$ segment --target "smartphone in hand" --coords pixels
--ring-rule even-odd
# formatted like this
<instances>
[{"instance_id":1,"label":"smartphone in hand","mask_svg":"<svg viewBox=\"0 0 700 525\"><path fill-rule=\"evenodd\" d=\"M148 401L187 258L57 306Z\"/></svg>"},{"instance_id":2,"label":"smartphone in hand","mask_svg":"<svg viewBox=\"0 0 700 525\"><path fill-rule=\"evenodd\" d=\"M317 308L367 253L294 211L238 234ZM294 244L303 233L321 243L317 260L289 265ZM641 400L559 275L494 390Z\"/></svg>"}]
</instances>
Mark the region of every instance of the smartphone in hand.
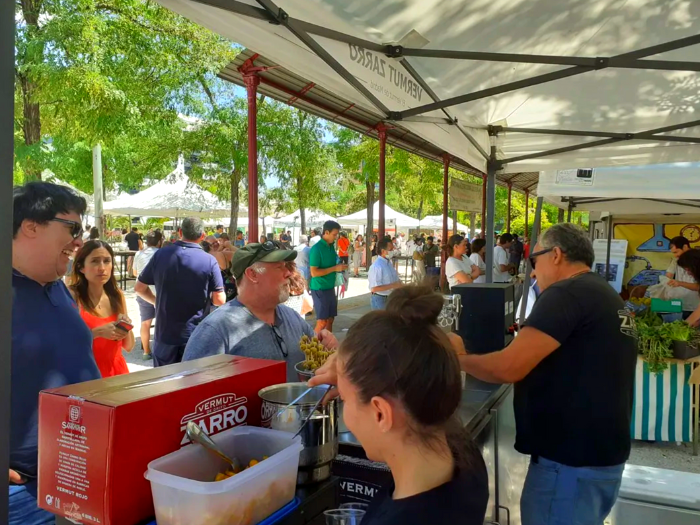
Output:
<instances>
[{"instance_id":1,"label":"smartphone in hand","mask_svg":"<svg viewBox=\"0 0 700 525\"><path fill-rule=\"evenodd\" d=\"M123 320L117 322L115 326L119 329L124 331L127 332L131 331L133 329L133 325L132 325L127 322Z\"/></svg>"}]
</instances>

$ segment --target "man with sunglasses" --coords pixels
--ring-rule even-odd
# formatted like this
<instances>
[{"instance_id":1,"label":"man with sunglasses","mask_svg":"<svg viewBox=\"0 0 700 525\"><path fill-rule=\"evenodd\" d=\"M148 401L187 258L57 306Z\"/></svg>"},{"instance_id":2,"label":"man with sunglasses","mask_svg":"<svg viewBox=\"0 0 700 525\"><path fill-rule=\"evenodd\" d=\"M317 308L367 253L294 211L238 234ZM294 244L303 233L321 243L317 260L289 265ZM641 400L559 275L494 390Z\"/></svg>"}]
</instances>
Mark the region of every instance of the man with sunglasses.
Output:
<instances>
[{"instance_id":1,"label":"man with sunglasses","mask_svg":"<svg viewBox=\"0 0 700 525\"><path fill-rule=\"evenodd\" d=\"M312 338L315 334L311 328L296 311L282 304L288 300L290 293L290 272L286 263L296 260L297 251L281 249L279 243L268 241L262 244L248 244L233 255L232 268L238 287L238 296L208 316L197 328L188 342L183 360L190 360L223 353L248 357L275 360L285 360L287 365L287 381L294 382L299 381L294 365L306 359L299 346L299 341L304 334ZM328 348L336 348L337 340L328 332L322 332L318 337Z\"/></svg>"},{"instance_id":2,"label":"man with sunglasses","mask_svg":"<svg viewBox=\"0 0 700 525\"><path fill-rule=\"evenodd\" d=\"M602 277L590 271L595 257L591 241L582 229L572 224L556 224L545 231L529 257L542 293L515 340L505 350L483 355L468 355L460 338L453 339L463 370L481 380L499 383L515 383L514 402L517 433L515 447L519 452L532 456L521 500L522 525L547 525L556 523L601 524L616 501L624 468L631 449L630 425L637 351L635 326L620 297Z\"/></svg>"},{"instance_id":3,"label":"man with sunglasses","mask_svg":"<svg viewBox=\"0 0 700 525\"><path fill-rule=\"evenodd\" d=\"M66 187L45 182L33 182L14 189L12 260L13 272L11 393L9 499L9 524L35 525L53 523L55 517L37 507L38 399L40 391L98 378L100 373L95 363L92 350L92 334L81 318L77 307L61 279L75 254L83 245L81 220L86 208L85 200Z\"/></svg>"}]
</instances>

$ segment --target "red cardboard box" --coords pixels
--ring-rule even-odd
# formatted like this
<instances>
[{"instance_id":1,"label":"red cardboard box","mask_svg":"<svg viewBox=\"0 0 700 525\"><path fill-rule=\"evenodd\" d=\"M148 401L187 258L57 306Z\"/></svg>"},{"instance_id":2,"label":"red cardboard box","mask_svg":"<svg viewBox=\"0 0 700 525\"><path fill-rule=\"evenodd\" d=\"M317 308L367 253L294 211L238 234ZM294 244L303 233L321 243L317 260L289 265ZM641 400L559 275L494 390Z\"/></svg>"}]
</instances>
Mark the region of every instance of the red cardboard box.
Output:
<instances>
[{"instance_id":1,"label":"red cardboard box","mask_svg":"<svg viewBox=\"0 0 700 525\"><path fill-rule=\"evenodd\" d=\"M267 386L286 382L286 364L281 362L221 355L41 392L39 403L39 445L38 500L40 507L81 523L108 525L134 525L154 515L150 484L143 476L149 462L189 444L185 430L188 421L195 421L211 435L238 425L260 425L261 407L258 391Z\"/></svg>"}]
</instances>

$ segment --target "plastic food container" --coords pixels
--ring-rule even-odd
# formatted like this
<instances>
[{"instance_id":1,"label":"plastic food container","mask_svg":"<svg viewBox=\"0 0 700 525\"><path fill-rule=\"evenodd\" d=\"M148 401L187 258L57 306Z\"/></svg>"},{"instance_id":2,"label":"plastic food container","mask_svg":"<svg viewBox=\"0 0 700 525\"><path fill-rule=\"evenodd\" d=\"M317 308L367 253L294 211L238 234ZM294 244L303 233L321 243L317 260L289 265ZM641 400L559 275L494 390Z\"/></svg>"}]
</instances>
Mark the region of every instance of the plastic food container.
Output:
<instances>
[{"instance_id":1,"label":"plastic food container","mask_svg":"<svg viewBox=\"0 0 700 525\"><path fill-rule=\"evenodd\" d=\"M198 445L191 445L149 463L145 476L151 483L157 525L253 525L262 521L294 499L299 458L302 449L301 438L292 438L291 434L274 430L245 426L236 427L213 436L213 440L229 455L233 455L245 466L252 458L260 461L257 465L223 481L214 482L216 474L227 470L227 464ZM263 461L263 456L270 456Z\"/></svg>"}]
</instances>

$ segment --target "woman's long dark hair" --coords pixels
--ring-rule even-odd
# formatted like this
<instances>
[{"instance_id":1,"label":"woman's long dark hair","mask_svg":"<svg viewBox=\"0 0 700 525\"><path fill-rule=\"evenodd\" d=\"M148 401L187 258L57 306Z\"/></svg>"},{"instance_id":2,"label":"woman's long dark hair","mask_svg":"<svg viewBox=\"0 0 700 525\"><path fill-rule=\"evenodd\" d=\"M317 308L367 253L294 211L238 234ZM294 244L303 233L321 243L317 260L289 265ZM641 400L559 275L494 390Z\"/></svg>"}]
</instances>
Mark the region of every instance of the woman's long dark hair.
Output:
<instances>
[{"instance_id":1,"label":"woman's long dark hair","mask_svg":"<svg viewBox=\"0 0 700 525\"><path fill-rule=\"evenodd\" d=\"M112 268L110 278L104 285L104 290L109 298L112 312L118 314L122 314L126 313L123 294L119 289L114 273L115 258L112 247L106 242L99 240L89 240L83 246L77 254L74 263L71 278L70 288L74 291L77 303L81 308L94 315L99 316L92 303L88 293L89 284L85 276L80 270L84 269L85 265L85 261L94 250L101 248L106 249L112 259Z\"/></svg>"},{"instance_id":2,"label":"woman's long dark hair","mask_svg":"<svg viewBox=\"0 0 700 525\"><path fill-rule=\"evenodd\" d=\"M449 256L453 256L454 252L454 247L458 245L466 238L460 235L456 234L450 237L447 243L443 247L444 250L446 250Z\"/></svg>"},{"instance_id":3,"label":"woman's long dark hair","mask_svg":"<svg viewBox=\"0 0 700 525\"><path fill-rule=\"evenodd\" d=\"M469 468L474 451L469 445L470 441L464 432L456 413L462 397L460 364L447 336L436 324L443 305L443 297L428 286L407 286L396 290L390 296L385 310L368 313L350 329L339 350L345 373L350 381L358 390L361 402L367 403L375 396L386 396L400 401L412 421L411 432L425 445L435 448L441 432L445 435L456 464L461 468Z\"/></svg>"}]
</instances>

